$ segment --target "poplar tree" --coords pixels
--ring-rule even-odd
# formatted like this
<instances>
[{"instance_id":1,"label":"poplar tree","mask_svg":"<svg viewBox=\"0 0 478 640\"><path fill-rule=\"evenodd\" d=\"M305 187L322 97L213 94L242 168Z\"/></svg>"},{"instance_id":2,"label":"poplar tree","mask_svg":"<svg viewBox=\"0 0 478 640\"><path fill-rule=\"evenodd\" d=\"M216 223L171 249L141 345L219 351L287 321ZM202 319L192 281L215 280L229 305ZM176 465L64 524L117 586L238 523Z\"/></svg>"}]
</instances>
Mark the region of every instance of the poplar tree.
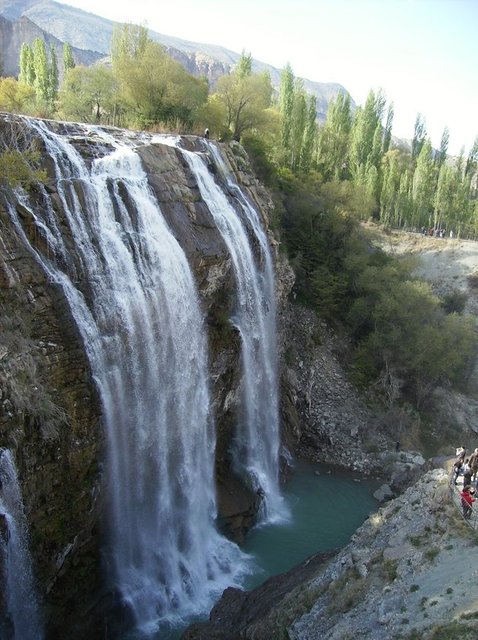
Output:
<instances>
[{"instance_id":1,"label":"poplar tree","mask_svg":"<svg viewBox=\"0 0 478 640\"><path fill-rule=\"evenodd\" d=\"M440 168L445 161L447 156L449 140L449 129L445 126L441 137L440 146L436 159L437 166Z\"/></svg>"},{"instance_id":2,"label":"poplar tree","mask_svg":"<svg viewBox=\"0 0 478 640\"><path fill-rule=\"evenodd\" d=\"M454 191L456 186L455 181L454 170L449 166L443 163L440 168L436 190L434 198L434 228L436 228L446 221L450 222L453 217L453 210Z\"/></svg>"},{"instance_id":3,"label":"poplar tree","mask_svg":"<svg viewBox=\"0 0 478 640\"><path fill-rule=\"evenodd\" d=\"M303 139L300 158L300 167L302 171L307 172L311 169L314 147L317 137L317 107L316 105L317 101L315 96L309 96L306 117Z\"/></svg>"},{"instance_id":4,"label":"poplar tree","mask_svg":"<svg viewBox=\"0 0 478 640\"><path fill-rule=\"evenodd\" d=\"M360 182L368 170L369 166L373 165L377 170L381 158L382 136L383 130L381 122L385 104L385 98L381 92L375 94L372 89L368 95L364 107L357 109L352 129L350 151L350 168L353 178Z\"/></svg>"},{"instance_id":5,"label":"poplar tree","mask_svg":"<svg viewBox=\"0 0 478 640\"><path fill-rule=\"evenodd\" d=\"M394 106L392 101L388 108L386 121L385 128L383 134L382 153L385 154L387 153L390 147L392 135L392 130L394 114Z\"/></svg>"},{"instance_id":6,"label":"poplar tree","mask_svg":"<svg viewBox=\"0 0 478 640\"><path fill-rule=\"evenodd\" d=\"M247 54L243 49L237 67L237 73L240 78L244 78L250 76L252 73L252 57L251 53Z\"/></svg>"},{"instance_id":7,"label":"poplar tree","mask_svg":"<svg viewBox=\"0 0 478 640\"><path fill-rule=\"evenodd\" d=\"M288 165L292 170L297 171L300 167L300 163L303 140L307 118L307 105L305 91L304 92L302 81L297 80L294 92L293 108L291 122L289 149L287 156L288 160Z\"/></svg>"},{"instance_id":8,"label":"poplar tree","mask_svg":"<svg viewBox=\"0 0 478 640\"><path fill-rule=\"evenodd\" d=\"M474 141L473 145L468 155L465 167L465 176L473 175L476 171L478 167L478 135Z\"/></svg>"},{"instance_id":9,"label":"poplar tree","mask_svg":"<svg viewBox=\"0 0 478 640\"><path fill-rule=\"evenodd\" d=\"M418 113L415 121L414 128L414 133L412 141L412 159L415 161L418 157L425 142L427 137L426 126L425 121L420 113Z\"/></svg>"},{"instance_id":10,"label":"poplar tree","mask_svg":"<svg viewBox=\"0 0 478 640\"><path fill-rule=\"evenodd\" d=\"M58 69L57 56L55 48L52 43L50 47L50 63L48 67L48 101L52 106L57 98L58 92L59 76Z\"/></svg>"},{"instance_id":11,"label":"poplar tree","mask_svg":"<svg viewBox=\"0 0 478 640\"><path fill-rule=\"evenodd\" d=\"M35 81L34 85L37 93L37 97L43 101L48 102L50 92L49 88L50 76L48 63L45 43L42 38L36 38L33 44L33 51L35 75Z\"/></svg>"},{"instance_id":12,"label":"poplar tree","mask_svg":"<svg viewBox=\"0 0 478 640\"><path fill-rule=\"evenodd\" d=\"M337 179L344 177L346 170L349 149L352 120L350 105L350 95L347 93L340 93L330 103L327 113L326 121L323 127L318 131L318 162L319 168L326 180Z\"/></svg>"},{"instance_id":13,"label":"poplar tree","mask_svg":"<svg viewBox=\"0 0 478 640\"><path fill-rule=\"evenodd\" d=\"M283 150L288 150L290 141L294 103L294 83L295 81L291 66L287 63L281 74L279 93L279 110L281 117L281 146Z\"/></svg>"},{"instance_id":14,"label":"poplar tree","mask_svg":"<svg viewBox=\"0 0 478 640\"><path fill-rule=\"evenodd\" d=\"M70 44L65 42L63 46L63 65L65 76L69 70L75 68L75 63L73 55L72 48Z\"/></svg>"},{"instance_id":15,"label":"poplar tree","mask_svg":"<svg viewBox=\"0 0 478 640\"><path fill-rule=\"evenodd\" d=\"M19 80L25 84L29 86L34 87L35 83L35 71L33 51L31 47L27 44L23 43L21 47L20 54L20 69Z\"/></svg>"},{"instance_id":16,"label":"poplar tree","mask_svg":"<svg viewBox=\"0 0 478 640\"><path fill-rule=\"evenodd\" d=\"M396 215L398 210L397 203L399 196L401 173L401 169L397 150L387 151L383 159L383 165L382 188L380 194L380 220L385 226L390 227L397 225L398 221Z\"/></svg>"},{"instance_id":17,"label":"poplar tree","mask_svg":"<svg viewBox=\"0 0 478 640\"><path fill-rule=\"evenodd\" d=\"M435 171L433 159L433 154L431 142L428 138L422 146L420 153L417 159L416 167L413 178L412 190L413 200L413 218L412 222L413 226L418 227L425 225L428 226L431 224L431 215L433 207L433 198L435 190Z\"/></svg>"}]
</instances>

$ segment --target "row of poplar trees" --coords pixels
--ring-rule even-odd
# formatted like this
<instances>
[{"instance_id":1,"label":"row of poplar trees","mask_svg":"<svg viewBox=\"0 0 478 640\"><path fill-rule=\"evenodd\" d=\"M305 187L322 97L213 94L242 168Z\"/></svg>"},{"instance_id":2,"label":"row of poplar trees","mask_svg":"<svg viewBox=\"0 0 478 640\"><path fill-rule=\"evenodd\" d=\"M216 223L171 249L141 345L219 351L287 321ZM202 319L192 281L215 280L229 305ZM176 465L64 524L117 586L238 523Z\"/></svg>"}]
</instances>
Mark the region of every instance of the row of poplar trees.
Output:
<instances>
[{"instance_id":1,"label":"row of poplar trees","mask_svg":"<svg viewBox=\"0 0 478 640\"><path fill-rule=\"evenodd\" d=\"M21 48L19 66L20 66L19 81L25 85L34 89L36 93L36 98L45 105L52 107L58 98L59 82L59 72L56 48L51 44L48 55L45 41L41 38L36 38L31 45L23 43ZM71 69L75 67L75 63L71 46L68 42L63 45L63 66L65 74Z\"/></svg>"},{"instance_id":2,"label":"row of poplar trees","mask_svg":"<svg viewBox=\"0 0 478 640\"><path fill-rule=\"evenodd\" d=\"M425 121L421 115L417 115L410 149L406 143L392 140L393 104L387 106L383 93L370 91L364 106L352 111L350 97L346 94L341 94L330 104L325 125L318 130L317 143L316 167L325 180L350 180L364 189L374 202L373 216L386 226L396 228L445 230L459 236L477 237L478 233L477 171L478 165L478 137L466 158L463 152L455 159L448 155L449 130L445 127L439 149L434 149L426 131Z\"/></svg>"}]
</instances>

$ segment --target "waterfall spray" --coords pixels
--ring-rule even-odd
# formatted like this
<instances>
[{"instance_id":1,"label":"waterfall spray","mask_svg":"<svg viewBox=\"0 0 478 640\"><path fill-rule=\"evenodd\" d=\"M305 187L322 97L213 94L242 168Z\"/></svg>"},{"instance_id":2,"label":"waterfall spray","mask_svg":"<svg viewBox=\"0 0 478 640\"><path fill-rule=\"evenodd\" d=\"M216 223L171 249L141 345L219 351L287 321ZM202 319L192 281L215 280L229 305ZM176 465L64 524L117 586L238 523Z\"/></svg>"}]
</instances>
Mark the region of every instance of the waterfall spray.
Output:
<instances>
[{"instance_id":1,"label":"waterfall spray","mask_svg":"<svg viewBox=\"0 0 478 640\"><path fill-rule=\"evenodd\" d=\"M180 148L178 138L158 136L157 140L177 147L184 156L196 178L199 190L210 211L231 255L237 284L237 297L236 310L232 320L241 335L243 376L242 383L243 414L238 423L234 450L237 469L263 497L262 522L282 521L289 514L279 488L279 454L280 440L278 410L274 277L269 245L257 212L225 167L221 157L213 143L207 142L207 147L218 165L239 205L239 213L234 207L209 170L202 155ZM260 248L259 261L254 255L248 233L252 234Z\"/></svg>"},{"instance_id":2,"label":"waterfall spray","mask_svg":"<svg viewBox=\"0 0 478 640\"><path fill-rule=\"evenodd\" d=\"M28 530L14 458L9 450L0 449L0 563L3 567L3 590L4 606L8 615L8 619L5 623L7 630L4 637L10 637L10 626L13 638L24 640L40 640L44 637L37 596L33 578L32 565L28 545ZM0 634L3 638L2 632L0 625Z\"/></svg>"}]
</instances>

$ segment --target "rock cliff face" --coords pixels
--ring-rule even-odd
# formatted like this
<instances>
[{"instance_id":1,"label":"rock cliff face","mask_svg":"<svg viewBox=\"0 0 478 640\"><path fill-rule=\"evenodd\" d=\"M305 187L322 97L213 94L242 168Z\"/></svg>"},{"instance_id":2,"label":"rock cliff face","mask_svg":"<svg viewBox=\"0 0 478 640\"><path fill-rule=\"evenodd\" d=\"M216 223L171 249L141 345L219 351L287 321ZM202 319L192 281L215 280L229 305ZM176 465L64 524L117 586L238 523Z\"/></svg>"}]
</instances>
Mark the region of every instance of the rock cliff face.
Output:
<instances>
[{"instance_id":1,"label":"rock cliff face","mask_svg":"<svg viewBox=\"0 0 478 640\"><path fill-rule=\"evenodd\" d=\"M28 207L16 206L22 229L15 228L9 213L8 190L0 191L0 303L1 307L0 374L0 447L12 449L17 462L25 507L30 526L31 544L34 566L46 612L49 638L70 637L104 637L105 616L112 599L101 575L101 550L104 532L103 519L105 497L102 491L104 444L99 397L91 376L81 339L60 287L49 281L25 245L22 233L39 252L46 251L45 242ZM233 473L229 450L232 430L237 414L239 375L239 336L228 320L234 288L230 258L207 208L200 198L196 185L177 150L166 145L143 143L138 135L137 149L166 219L187 255L194 272L207 318L214 416L217 430L216 470L220 522L233 538L239 539L254 520L257 508L256 499ZM4 115L0 120L0 137L7 142L14 140L20 150L27 146L40 152L48 177L45 186L54 201L59 224L64 225L52 167L41 141L22 119ZM237 144L222 149L238 180L260 208L266 224L271 203L267 195L250 173L244 153ZM102 152L98 141L65 123L51 123L53 128L72 139L78 151L87 159ZM284 297L290 285L290 271L283 265L284 283L278 287ZM40 192L33 186L30 191L30 201L41 203ZM200 142L191 136L182 143L194 149Z\"/></svg>"}]
</instances>

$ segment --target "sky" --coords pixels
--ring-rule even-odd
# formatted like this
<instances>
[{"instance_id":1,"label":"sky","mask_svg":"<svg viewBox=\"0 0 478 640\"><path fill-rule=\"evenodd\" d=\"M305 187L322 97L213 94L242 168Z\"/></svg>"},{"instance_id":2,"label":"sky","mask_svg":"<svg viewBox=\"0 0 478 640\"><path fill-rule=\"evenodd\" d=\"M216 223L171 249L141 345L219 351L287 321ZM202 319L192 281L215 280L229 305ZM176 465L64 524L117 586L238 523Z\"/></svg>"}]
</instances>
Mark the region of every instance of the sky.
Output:
<instances>
[{"instance_id":1,"label":"sky","mask_svg":"<svg viewBox=\"0 0 478 640\"><path fill-rule=\"evenodd\" d=\"M335 82L341 84L358 104L363 104L369 91L382 89L388 102L394 103L393 135L412 139L417 113L425 119L427 132L434 146L439 147L444 127L450 130L449 152L457 155L463 145L467 154L478 132L478 0L234 0L79 0L63 0L64 4L75 6L118 22L130 22L143 25L157 32L191 41L219 45L240 53L244 50L256 59L281 69L289 62L295 76L319 82Z\"/></svg>"}]
</instances>

